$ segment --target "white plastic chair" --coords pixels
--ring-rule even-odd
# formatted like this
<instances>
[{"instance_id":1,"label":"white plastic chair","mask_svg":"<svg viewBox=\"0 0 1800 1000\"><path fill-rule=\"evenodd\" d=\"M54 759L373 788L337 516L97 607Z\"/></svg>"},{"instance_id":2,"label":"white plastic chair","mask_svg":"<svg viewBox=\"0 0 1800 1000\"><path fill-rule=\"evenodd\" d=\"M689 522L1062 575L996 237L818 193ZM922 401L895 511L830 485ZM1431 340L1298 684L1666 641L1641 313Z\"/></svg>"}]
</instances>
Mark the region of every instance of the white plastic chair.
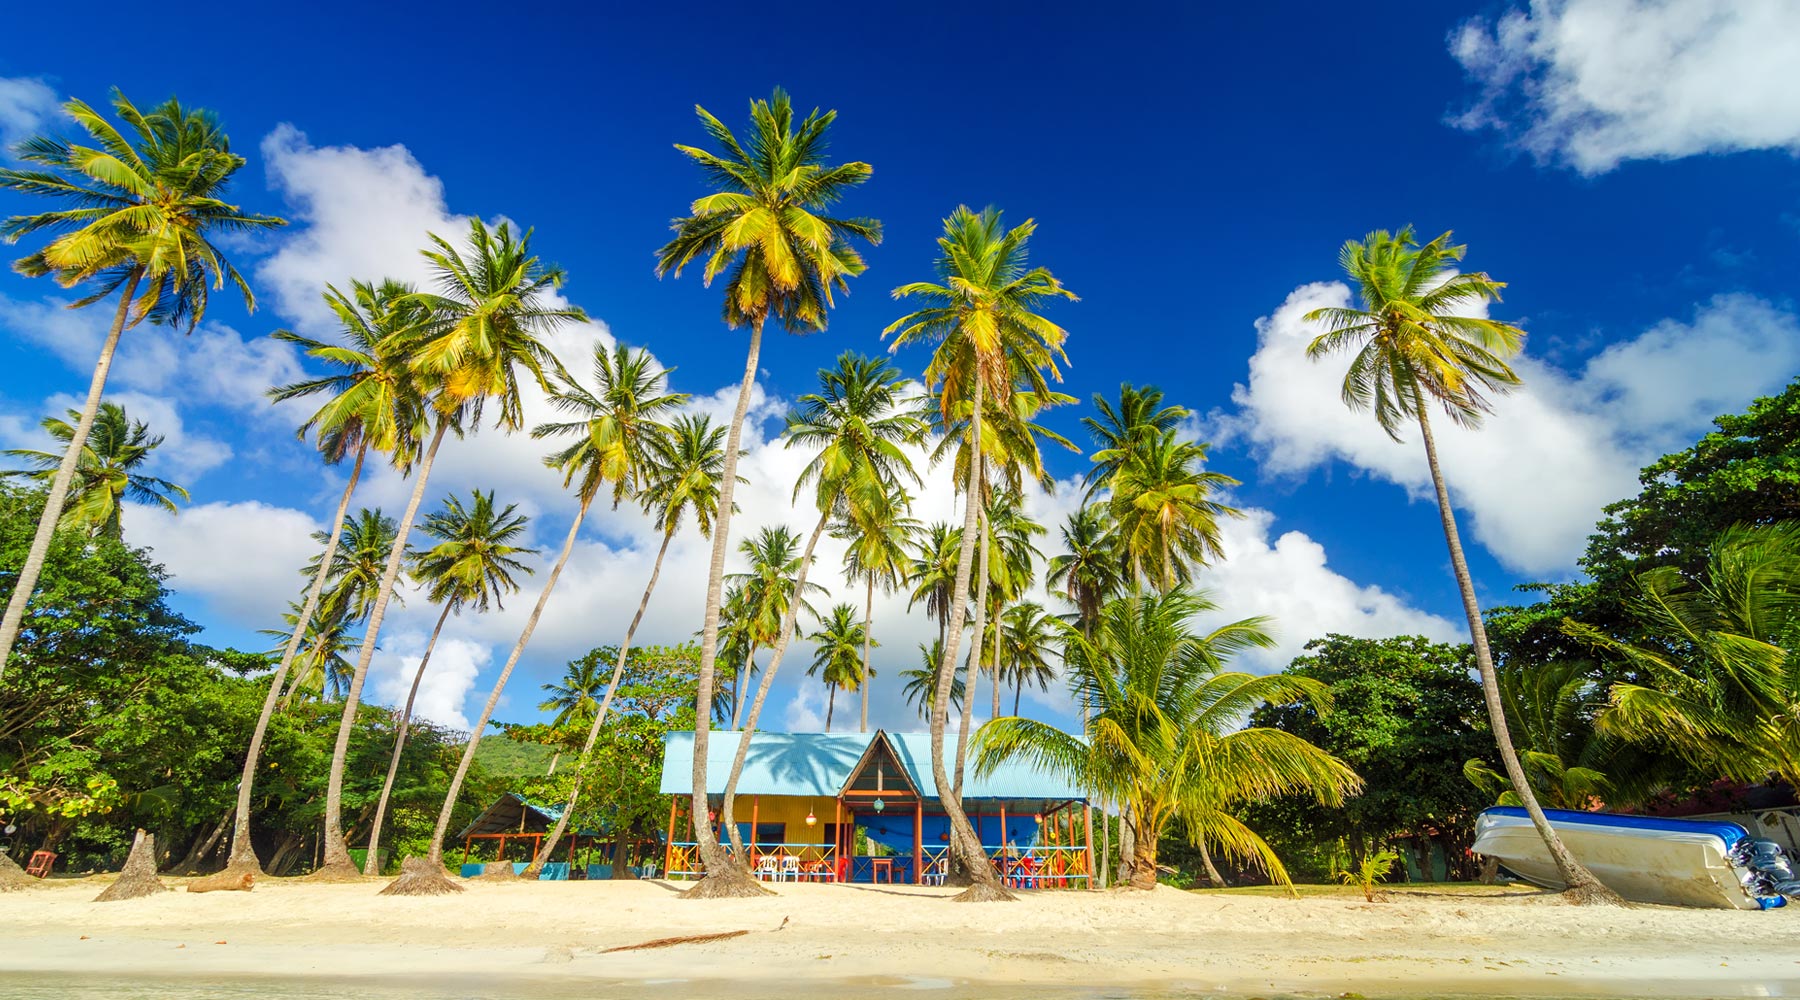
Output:
<instances>
[{"instance_id":1,"label":"white plastic chair","mask_svg":"<svg viewBox=\"0 0 1800 1000\"><path fill-rule=\"evenodd\" d=\"M776 880L778 876L777 860L774 855L764 855L761 859L757 871L757 877L761 880Z\"/></svg>"},{"instance_id":2,"label":"white plastic chair","mask_svg":"<svg viewBox=\"0 0 1800 1000\"><path fill-rule=\"evenodd\" d=\"M781 857L781 879L798 882L800 877L800 859L797 855L788 854Z\"/></svg>"}]
</instances>

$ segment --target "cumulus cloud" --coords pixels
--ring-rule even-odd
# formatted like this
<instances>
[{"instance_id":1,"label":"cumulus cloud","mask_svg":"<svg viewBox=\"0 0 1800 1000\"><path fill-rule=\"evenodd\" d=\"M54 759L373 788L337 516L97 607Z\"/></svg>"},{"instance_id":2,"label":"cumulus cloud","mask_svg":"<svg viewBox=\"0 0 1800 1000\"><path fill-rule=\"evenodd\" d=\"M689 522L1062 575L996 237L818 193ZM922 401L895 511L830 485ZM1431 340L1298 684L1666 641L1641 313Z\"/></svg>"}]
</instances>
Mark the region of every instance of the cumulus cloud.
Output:
<instances>
[{"instance_id":1,"label":"cumulus cloud","mask_svg":"<svg viewBox=\"0 0 1800 1000\"><path fill-rule=\"evenodd\" d=\"M302 511L255 501L205 503L183 508L178 514L136 504L127 504L123 517L126 540L132 545L149 547L170 574L169 587L186 595L201 597L214 617L250 629L279 626L288 601L295 599L304 581L299 570L317 552L311 536L321 525Z\"/></svg>"},{"instance_id":2,"label":"cumulus cloud","mask_svg":"<svg viewBox=\"0 0 1800 1000\"><path fill-rule=\"evenodd\" d=\"M464 710L466 700L475 683L478 673L492 664L492 650L486 645L463 638L451 636L447 626L445 635L440 638L420 682L413 708L414 717L453 729L466 731L471 724ZM422 657L429 633L384 629L381 647L372 661L368 700L395 706L404 705Z\"/></svg>"},{"instance_id":3,"label":"cumulus cloud","mask_svg":"<svg viewBox=\"0 0 1800 1000\"><path fill-rule=\"evenodd\" d=\"M1800 7L1789 0L1531 0L1528 8L1464 23L1450 38L1450 50L1482 91L1475 103L1451 120L1466 129L1494 128L1543 161L1565 162L1585 174L1605 173L1624 161L1764 149L1800 150L1800 88L1795 88L1795 67L1800 64Z\"/></svg>"},{"instance_id":4,"label":"cumulus cloud","mask_svg":"<svg viewBox=\"0 0 1800 1000\"><path fill-rule=\"evenodd\" d=\"M58 114L60 103L54 90L43 79L28 77L0 77L0 147L4 147L3 155L10 156L11 148L14 144L39 132Z\"/></svg>"},{"instance_id":5,"label":"cumulus cloud","mask_svg":"<svg viewBox=\"0 0 1800 1000\"><path fill-rule=\"evenodd\" d=\"M227 443L203 433L188 429L175 405L167 398L132 392L108 393L105 400L124 407L128 420L147 424L152 434L163 437L163 443L149 455L140 471L188 487L196 479L229 460L234 452ZM78 408L84 400L65 394L58 394L45 401L49 412L64 418L68 410ZM60 443L40 431L40 439L34 448L61 452Z\"/></svg>"},{"instance_id":6,"label":"cumulus cloud","mask_svg":"<svg viewBox=\"0 0 1800 1000\"><path fill-rule=\"evenodd\" d=\"M1473 432L1439 420L1434 427L1453 502L1470 515L1474 535L1497 559L1517 570L1537 574L1567 574L1605 504L1634 492L1637 471L1655 456L1691 441L1713 415L1745 405L1752 396L1777 390L1800 364L1800 324L1794 315L1750 295L1725 295L1700 304L1691 321L1668 320L1601 352L1572 374L1525 354L1515 363L1526 387L1496 401L1494 414ZM1431 488L1422 448L1415 438L1392 442L1366 413L1353 413L1339 402L1343 362L1307 362L1303 350L1316 332L1302 317L1316 307L1349 305L1350 289L1335 281L1301 286L1270 316L1257 320L1258 348L1250 360L1248 381L1234 389L1235 414L1214 414L1207 429L1216 439L1243 436L1257 449L1265 472L1297 477L1334 459L1405 487L1417 499L1427 499Z\"/></svg>"}]
</instances>

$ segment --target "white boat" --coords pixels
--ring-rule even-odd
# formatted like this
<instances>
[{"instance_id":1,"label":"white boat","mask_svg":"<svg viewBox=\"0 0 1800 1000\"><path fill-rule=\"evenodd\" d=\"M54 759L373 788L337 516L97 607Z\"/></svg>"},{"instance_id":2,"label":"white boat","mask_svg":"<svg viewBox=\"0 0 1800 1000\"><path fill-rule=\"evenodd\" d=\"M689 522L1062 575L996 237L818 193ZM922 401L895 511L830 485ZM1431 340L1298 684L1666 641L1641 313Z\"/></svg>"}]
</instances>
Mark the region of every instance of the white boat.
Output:
<instances>
[{"instance_id":1,"label":"white boat","mask_svg":"<svg viewBox=\"0 0 1800 1000\"><path fill-rule=\"evenodd\" d=\"M1604 884L1624 898L1636 902L1711 908L1764 909L1784 905L1782 896L1758 896L1745 886L1747 874L1732 850L1750 839L1747 831L1738 824L1545 809L1546 816L1572 854ZM1477 817L1473 852L1495 858L1519 878L1549 889L1567 888L1524 808L1492 806Z\"/></svg>"}]
</instances>

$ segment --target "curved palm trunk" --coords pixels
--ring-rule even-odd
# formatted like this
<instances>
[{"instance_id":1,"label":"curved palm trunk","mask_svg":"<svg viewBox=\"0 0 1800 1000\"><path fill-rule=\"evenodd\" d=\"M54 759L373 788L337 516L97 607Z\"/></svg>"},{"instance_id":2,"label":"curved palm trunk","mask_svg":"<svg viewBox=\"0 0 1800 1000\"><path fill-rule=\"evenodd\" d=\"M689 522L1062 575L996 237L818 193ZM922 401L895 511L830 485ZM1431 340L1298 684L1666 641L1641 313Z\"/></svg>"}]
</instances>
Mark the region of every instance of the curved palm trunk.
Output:
<instances>
[{"instance_id":1,"label":"curved palm trunk","mask_svg":"<svg viewBox=\"0 0 1800 1000\"><path fill-rule=\"evenodd\" d=\"M1500 695L1491 652L1439 462L1435 443L1424 402L1416 394L1414 400L1450 557L1466 615L1491 726L1502 762L1515 790L1568 887L1567 893L1574 902L1603 902L1622 905L1622 900L1574 858L1548 821L1527 780L1510 735Z\"/></svg>"},{"instance_id":2,"label":"curved palm trunk","mask_svg":"<svg viewBox=\"0 0 1800 1000\"><path fill-rule=\"evenodd\" d=\"M828 711L826 721L826 733L831 732L835 701L835 696L836 686L828 684Z\"/></svg>"},{"instance_id":3,"label":"curved palm trunk","mask_svg":"<svg viewBox=\"0 0 1800 1000\"><path fill-rule=\"evenodd\" d=\"M283 685L301 646L307 624L316 612L341 536L344 519L360 477L366 453L366 445L360 445L357 451L349 478L340 500L320 563L282 657L270 679L270 685L248 746L237 795L230 853L221 884L234 884L242 873L263 874L251 840L250 823L254 779L268 726L278 705L283 702Z\"/></svg>"},{"instance_id":4,"label":"curved palm trunk","mask_svg":"<svg viewBox=\"0 0 1800 1000\"><path fill-rule=\"evenodd\" d=\"M392 789L395 782L409 728L412 708L438 638L452 608L451 602L446 602L417 667L398 724L389 766L378 801L370 832L363 873L366 878L380 875L378 859L379 840Z\"/></svg>"},{"instance_id":5,"label":"curved palm trunk","mask_svg":"<svg viewBox=\"0 0 1800 1000\"><path fill-rule=\"evenodd\" d=\"M981 672L981 655L984 650L988 583L989 579L989 523L984 512L981 516L979 548L976 615L973 623L972 642L965 669L967 677L963 708L959 722L959 737L953 783L954 794L960 806L964 784L964 774ZM978 838L973 845L977 853L981 853Z\"/></svg>"},{"instance_id":6,"label":"curved palm trunk","mask_svg":"<svg viewBox=\"0 0 1800 1000\"><path fill-rule=\"evenodd\" d=\"M748 644L747 654L744 666L733 680L732 721L733 729L742 729L746 703L744 696L746 684L755 671L754 655L757 647L753 639Z\"/></svg>"},{"instance_id":7,"label":"curved palm trunk","mask_svg":"<svg viewBox=\"0 0 1800 1000\"><path fill-rule=\"evenodd\" d=\"M471 727L469 738L447 790L430 842L429 853L422 866L416 858L409 858L403 866L403 877L383 890L383 894L409 894L421 892L418 882L430 881L428 892L460 891L461 887L445 878L442 858L443 842L463 784L478 748L481 736L515 667L532 635L571 553L593 498L587 495L581 501L562 548L527 621L493 686L481 714ZM419 880L408 886L409 876Z\"/></svg>"},{"instance_id":8,"label":"curved palm trunk","mask_svg":"<svg viewBox=\"0 0 1800 1000\"><path fill-rule=\"evenodd\" d=\"M874 578L872 574L868 579L865 605L864 636L860 693L859 732L868 732L869 687L871 678L870 667L872 639L872 606L874 583Z\"/></svg>"},{"instance_id":9,"label":"curved palm trunk","mask_svg":"<svg viewBox=\"0 0 1800 1000\"><path fill-rule=\"evenodd\" d=\"M414 488L401 520L369 619L353 677L346 696L334 748L327 789L324 818L323 864L314 876L324 879L353 879L360 876L349 855L341 821L342 792L349 740L387 606L406 554L408 534L423 497L434 459L448 426L448 421L440 417L429 446L420 463Z\"/></svg>"},{"instance_id":10,"label":"curved palm trunk","mask_svg":"<svg viewBox=\"0 0 1800 1000\"><path fill-rule=\"evenodd\" d=\"M829 512L821 514L804 550L795 580L794 595L783 615L781 626L770 662L764 668L740 736L733 763L725 788L721 816L736 857L745 859L749 857L734 819L734 810L736 791L759 718L783 657L790 643L800 609L804 602L806 581L817 543L826 528Z\"/></svg>"},{"instance_id":11,"label":"curved palm trunk","mask_svg":"<svg viewBox=\"0 0 1800 1000\"><path fill-rule=\"evenodd\" d=\"M130 305L143 275L142 267L134 271L122 294L118 308L96 364L84 405L63 458L49 488L32 543L20 571L0 625L0 680L4 677L5 667L22 625L24 614L46 561L77 465L95 419L118 343L125 327Z\"/></svg>"},{"instance_id":12,"label":"curved palm trunk","mask_svg":"<svg viewBox=\"0 0 1800 1000\"><path fill-rule=\"evenodd\" d=\"M661 566L673 536L673 531L666 531L638 608L625 633L608 686L599 704L577 761L576 772L565 806L554 827L522 877L536 879L565 832L578 802L581 786L591 762L592 753L621 679L635 633L645 615L648 603L659 579ZM615 877L618 877L619 865L614 865Z\"/></svg>"},{"instance_id":13,"label":"curved palm trunk","mask_svg":"<svg viewBox=\"0 0 1800 1000\"><path fill-rule=\"evenodd\" d=\"M1205 843L1201 842L1197 848L1206 873L1212 885L1217 888L1228 888L1228 884L1218 870Z\"/></svg>"},{"instance_id":14,"label":"curved palm trunk","mask_svg":"<svg viewBox=\"0 0 1800 1000\"><path fill-rule=\"evenodd\" d=\"M724 566L728 549L742 428L757 369L763 321L760 317L753 322L743 377L727 437L706 592L700 663L697 675L696 714L692 759L691 815L697 845L707 875L685 894L696 897L758 895L763 891L744 867L729 859L720 847L708 813L707 790L707 758Z\"/></svg>"},{"instance_id":15,"label":"curved palm trunk","mask_svg":"<svg viewBox=\"0 0 1800 1000\"><path fill-rule=\"evenodd\" d=\"M961 634L967 610L967 597L973 560L980 500L983 381L977 376L971 424L972 448L965 493L964 525L955 582L950 597L950 615L945 627L943 657L938 668L938 679L929 724L933 781L951 829L950 852L961 866L971 872L977 884L957 898L971 901L1014 898L1001 884L981 852L973 830L956 794L944 796L941 790L952 787L944 753L944 738Z\"/></svg>"}]
</instances>

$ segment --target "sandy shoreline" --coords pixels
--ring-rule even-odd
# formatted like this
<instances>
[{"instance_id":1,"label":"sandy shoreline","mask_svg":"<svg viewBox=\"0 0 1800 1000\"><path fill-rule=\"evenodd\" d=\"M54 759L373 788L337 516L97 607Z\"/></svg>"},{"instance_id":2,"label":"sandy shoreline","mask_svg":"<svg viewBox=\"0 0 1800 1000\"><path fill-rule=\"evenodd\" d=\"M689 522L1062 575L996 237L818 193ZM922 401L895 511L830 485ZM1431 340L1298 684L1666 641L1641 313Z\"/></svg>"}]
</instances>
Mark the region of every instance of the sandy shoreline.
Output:
<instances>
[{"instance_id":1,"label":"sandy shoreline","mask_svg":"<svg viewBox=\"0 0 1800 1000\"><path fill-rule=\"evenodd\" d=\"M946 889L781 884L776 898L701 902L678 899L667 882L473 884L460 896L417 899L378 897L378 884L318 885L270 880L251 893L180 894L98 905L99 880L58 880L34 890L0 896L10 933L0 956L0 985L55 982L47 977L290 977L357 981L420 996L484 981L535 996L606 996L605 983L658 997L710 994L727 979L734 997L883 992L880 987L1021 988L1019 996L1101 989L1330 994L1353 991L1371 996L1472 995L1759 996L1800 994L1800 908L1764 913L1639 907L1625 910L1575 909L1536 895L1405 895L1375 905L1344 898L1279 899L1225 894L1041 892L1013 904L951 905ZM740 929L753 932L730 940L609 954L604 949L662 937Z\"/></svg>"}]
</instances>

